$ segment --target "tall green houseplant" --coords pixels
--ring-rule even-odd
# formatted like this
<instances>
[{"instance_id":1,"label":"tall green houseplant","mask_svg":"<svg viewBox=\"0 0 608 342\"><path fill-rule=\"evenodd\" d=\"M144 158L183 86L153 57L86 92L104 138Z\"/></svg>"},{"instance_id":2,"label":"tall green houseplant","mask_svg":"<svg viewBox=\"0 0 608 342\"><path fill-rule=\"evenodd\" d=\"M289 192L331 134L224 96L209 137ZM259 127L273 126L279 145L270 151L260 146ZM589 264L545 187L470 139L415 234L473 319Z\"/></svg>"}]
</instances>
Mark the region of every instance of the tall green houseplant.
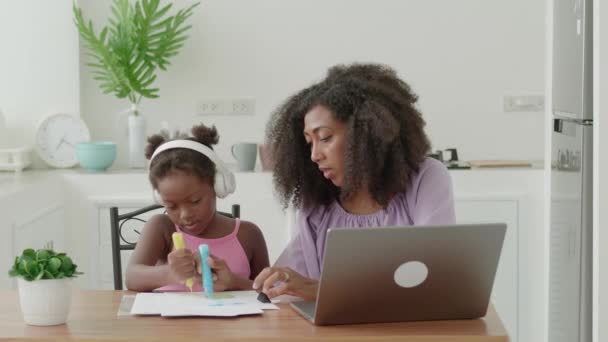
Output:
<instances>
[{"instance_id":1,"label":"tall green houseplant","mask_svg":"<svg viewBox=\"0 0 608 342\"><path fill-rule=\"evenodd\" d=\"M92 21L86 22L80 9L75 2L73 6L74 20L88 54L94 61L86 64L93 69L94 79L98 80L103 93L113 93L119 98L127 98L133 106L139 104L142 98L157 98L159 89L153 86L158 69L165 70L170 63L169 59L177 54L187 38L186 33L192 25L186 25L186 21L193 13L193 9L200 4L198 2L186 8L178 10L175 15L168 15L172 2L161 7L160 0L138 0L130 4L128 0L113 0L112 9L112 16L109 20L109 25L102 28L98 36L95 32Z\"/></svg>"},{"instance_id":2,"label":"tall green houseplant","mask_svg":"<svg viewBox=\"0 0 608 342\"><path fill-rule=\"evenodd\" d=\"M173 15L168 15L173 3L161 6L160 0L113 0L111 9L112 13L108 25L103 27L97 35L91 20L86 22L80 9L75 2L73 6L74 20L87 52L92 59L87 65L91 67L95 79L99 81L103 93L112 93L119 98L127 98L131 105L128 118L128 155L130 167L143 168L146 164L144 153L146 130L145 120L139 112L138 105L142 98L158 98L159 89L153 85L156 79L158 70L165 70L170 64L169 60L178 53L187 38L186 32L191 28L186 22L199 2L179 10Z\"/></svg>"}]
</instances>

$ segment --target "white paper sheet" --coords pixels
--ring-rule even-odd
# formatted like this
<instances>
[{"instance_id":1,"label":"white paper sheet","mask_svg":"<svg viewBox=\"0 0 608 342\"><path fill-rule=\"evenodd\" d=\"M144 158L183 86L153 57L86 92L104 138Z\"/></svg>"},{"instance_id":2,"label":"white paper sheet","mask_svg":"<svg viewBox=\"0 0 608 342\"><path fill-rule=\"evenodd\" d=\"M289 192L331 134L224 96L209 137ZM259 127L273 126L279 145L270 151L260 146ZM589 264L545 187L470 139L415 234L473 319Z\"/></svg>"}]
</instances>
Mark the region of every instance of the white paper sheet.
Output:
<instances>
[{"instance_id":1,"label":"white paper sheet","mask_svg":"<svg viewBox=\"0 0 608 342\"><path fill-rule=\"evenodd\" d=\"M160 315L163 305L163 300L164 294L160 293L138 293L135 298L135 299L131 308L131 314L144 315Z\"/></svg>"},{"instance_id":2,"label":"white paper sheet","mask_svg":"<svg viewBox=\"0 0 608 342\"><path fill-rule=\"evenodd\" d=\"M216 293L213 298L208 298L203 292L189 293L138 293L135 298L131 311L131 315L158 315L174 317L179 316L201 316L228 317L241 315L262 314L262 310L275 309L279 309L276 305L269 303L262 303L257 300L257 293L254 291L231 291Z\"/></svg>"}]
</instances>

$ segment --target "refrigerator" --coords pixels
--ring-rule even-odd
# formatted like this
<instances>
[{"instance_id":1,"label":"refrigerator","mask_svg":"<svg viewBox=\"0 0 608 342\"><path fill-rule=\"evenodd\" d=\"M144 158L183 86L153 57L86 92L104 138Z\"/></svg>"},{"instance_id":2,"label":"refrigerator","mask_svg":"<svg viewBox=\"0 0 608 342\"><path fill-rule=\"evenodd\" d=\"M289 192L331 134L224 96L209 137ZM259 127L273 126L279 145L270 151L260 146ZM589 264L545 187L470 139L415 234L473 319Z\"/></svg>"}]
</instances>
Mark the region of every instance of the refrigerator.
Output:
<instances>
[{"instance_id":1,"label":"refrigerator","mask_svg":"<svg viewBox=\"0 0 608 342\"><path fill-rule=\"evenodd\" d=\"M548 342L592 342L592 242L593 155L592 61L593 50L592 41L592 0L553 0L552 81L551 192L550 217Z\"/></svg>"}]
</instances>

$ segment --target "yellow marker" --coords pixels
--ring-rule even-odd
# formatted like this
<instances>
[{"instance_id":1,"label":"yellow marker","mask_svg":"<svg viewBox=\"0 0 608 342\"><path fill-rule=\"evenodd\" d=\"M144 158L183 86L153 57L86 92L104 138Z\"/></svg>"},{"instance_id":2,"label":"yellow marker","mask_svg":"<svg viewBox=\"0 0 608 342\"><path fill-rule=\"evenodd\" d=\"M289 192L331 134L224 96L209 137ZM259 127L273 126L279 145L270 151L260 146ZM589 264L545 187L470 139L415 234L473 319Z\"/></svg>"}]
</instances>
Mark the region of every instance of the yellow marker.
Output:
<instances>
[{"instance_id":1,"label":"yellow marker","mask_svg":"<svg viewBox=\"0 0 608 342\"><path fill-rule=\"evenodd\" d=\"M172 235L172 239L173 241L174 247L176 250L185 248L185 242L184 244L183 234L178 232L174 232ZM190 292L192 292L193 282L193 278L190 278L186 279L185 284L190 290Z\"/></svg>"}]
</instances>

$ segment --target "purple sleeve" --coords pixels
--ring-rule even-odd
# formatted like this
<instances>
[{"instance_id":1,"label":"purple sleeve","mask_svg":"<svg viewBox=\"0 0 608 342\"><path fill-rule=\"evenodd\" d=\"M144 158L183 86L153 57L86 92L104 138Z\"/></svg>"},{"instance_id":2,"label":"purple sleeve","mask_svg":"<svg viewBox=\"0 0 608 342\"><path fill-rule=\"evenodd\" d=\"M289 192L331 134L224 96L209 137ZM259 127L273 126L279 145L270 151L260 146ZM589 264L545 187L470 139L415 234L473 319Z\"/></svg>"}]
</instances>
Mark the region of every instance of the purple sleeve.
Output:
<instances>
[{"instance_id":1,"label":"purple sleeve","mask_svg":"<svg viewBox=\"0 0 608 342\"><path fill-rule=\"evenodd\" d=\"M416 191L411 191L409 201L414 204L411 213L412 220L414 225L441 225L456 224L453 190L450 175L446 167L441 163L433 159L428 159L423 165L414 183Z\"/></svg>"},{"instance_id":2,"label":"purple sleeve","mask_svg":"<svg viewBox=\"0 0 608 342\"><path fill-rule=\"evenodd\" d=\"M309 219L310 211L299 209L296 215L296 234L285 248L273 266L282 267L288 267L308 278L318 278L320 273L319 261L317 257L315 228L312 225Z\"/></svg>"}]
</instances>

